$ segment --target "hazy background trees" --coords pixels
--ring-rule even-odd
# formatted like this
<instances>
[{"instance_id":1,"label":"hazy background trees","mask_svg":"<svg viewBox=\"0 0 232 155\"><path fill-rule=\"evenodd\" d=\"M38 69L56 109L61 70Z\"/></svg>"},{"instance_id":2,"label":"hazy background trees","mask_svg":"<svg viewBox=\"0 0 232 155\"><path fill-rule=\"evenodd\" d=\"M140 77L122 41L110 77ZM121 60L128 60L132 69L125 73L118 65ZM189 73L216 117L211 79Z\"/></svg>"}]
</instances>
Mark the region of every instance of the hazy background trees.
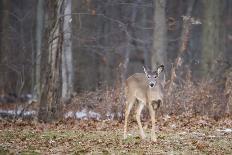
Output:
<instances>
[{"instance_id":1,"label":"hazy background trees","mask_svg":"<svg viewBox=\"0 0 232 155\"><path fill-rule=\"evenodd\" d=\"M200 81L206 79L226 94L226 103L229 108L232 104L231 99L230 83L231 77L232 49L231 45L232 39L232 2L228 0L191 0L187 1L179 0L68 0L49 2L42 0L25 0L21 1L15 0L0 0L0 95L13 93L19 96L23 94L30 94L39 100L45 98L39 103L47 105L49 93L43 90L52 91L58 90L62 99L58 102L68 102L73 93L80 93L84 91L93 91L106 88L117 88L131 74L135 72L142 72L142 66L154 68L159 64L165 64L165 85L171 93L185 84L187 78L195 85L199 85ZM52 48L56 49L57 55L53 63ZM52 62L56 67L52 68Z\"/></svg>"}]
</instances>

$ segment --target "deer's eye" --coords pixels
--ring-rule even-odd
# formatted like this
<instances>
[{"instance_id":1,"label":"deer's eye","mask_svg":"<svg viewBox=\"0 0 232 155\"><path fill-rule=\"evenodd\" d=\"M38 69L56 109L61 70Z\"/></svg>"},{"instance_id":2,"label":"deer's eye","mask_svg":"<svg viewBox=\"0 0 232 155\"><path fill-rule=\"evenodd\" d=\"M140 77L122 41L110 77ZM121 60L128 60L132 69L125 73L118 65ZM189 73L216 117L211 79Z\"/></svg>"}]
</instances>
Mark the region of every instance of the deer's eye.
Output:
<instances>
[{"instance_id":1,"label":"deer's eye","mask_svg":"<svg viewBox=\"0 0 232 155\"><path fill-rule=\"evenodd\" d=\"M149 75L147 75L147 78L151 78L151 76Z\"/></svg>"}]
</instances>

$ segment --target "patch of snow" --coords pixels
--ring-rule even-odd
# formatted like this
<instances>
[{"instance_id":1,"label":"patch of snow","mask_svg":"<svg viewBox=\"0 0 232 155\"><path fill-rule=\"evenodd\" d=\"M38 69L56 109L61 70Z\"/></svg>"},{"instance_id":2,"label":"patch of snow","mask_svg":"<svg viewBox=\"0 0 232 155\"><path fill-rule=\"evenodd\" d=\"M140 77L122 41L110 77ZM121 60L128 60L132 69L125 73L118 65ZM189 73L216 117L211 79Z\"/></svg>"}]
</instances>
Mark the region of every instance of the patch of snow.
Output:
<instances>
[{"instance_id":1,"label":"patch of snow","mask_svg":"<svg viewBox=\"0 0 232 155\"><path fill-rule=\"evenodd\" d=\"M169 115L165 115L164 118L165 122L166 121L171 118Z\"/></svg>"},{"instance_id":2,"label":"patch of snow","mask_svg":"<svg viewBox=\"0 0 232 155\"><path fill-rule=\"evenodd\" d=\"M192 132L193 135L200 137L204 137L206 135L204 133L196 132Z\"/></svg>"},{"instance_id":3,"label":"patch of snow","mask_svg":"<svg viewBox=\"0 0 232 155\"><path fill-rule=\"evenodd\" d=\"M49 140L50 145L51 144L56 142L53 140Z\"/></svg>"},{"instance_id":4,"label":"patch of snow","mask_svg":"<svg viewBox=\"0 0 232 155\"><path fill-rule=\"evenodd\" d=\"M181 135L186 135L188 133L184 131L179 133Z\"/></svg>"},{"instance_id":5,"label":"patch of snow","mask_svg":"<svg viewBox=\"0 0 232 155\"><path fill-rule=\"evenodd\" d=\"M232 129L228 128L224 129L217 129L218 132L231 133L232 133Z\"/></svg>"},{"instance_id":6,"label":"patch of snow","mask_svg":"<svg viewBox=\"0 0 232 155\"><path fill-rule=\"evenodd\" d=\"M176 124L172 124L171 127L172 128L176 128Z\"/></svg>"},{"instance_id":7,"label":"patch of snow","mask_svg":"<svg viewBox=\"0 0 232 155\"><path fill-rule=\"evenodd\" d=\"M26 111L22 114L25 116L31 115L35 115L36 113L37 112L33 110L31 111Z\"/></svg>"},{"instance_id":8,"label":"patch of snow","mask_svg":"<svg viewBox=\"0 0 232 155\"><path fill-rule=\"evenodd\" d=\"M113 119L114 118L114 114L109 112L107 112L106 116L108 117L106 118Z\"/></svg>"},{"instance_id":9,"label":"patch of snow","mask_svg":"<svg viewBox=\"0 0 232 155\"><path fill-rule=\"evenodd\" d=\"M211 138L215 138L217 136L213 135L210 135L207 137Z\"/></svg>"},{"instance_id":10,"label":"patch of snow","mask_svg":"<svg viewBox=\"0 0 232 155\"><path fill-rule=\"evenodd\" d=\"M90 118L94 118L98 120L100 119L101 115L98 113L91 111L88 112Z\"/></svg>"},{"instance_id":11,"label":"patch of snow","mask_svg":"<svg viewBox=\"0 0 232 155\"><path fill-rule=\"evenodd\" d=\"M0 110L0 113L12 115L15 115L16 111L14 110Z\"/></svg>"},{"instance_id":12,"label":"patch of snow","mask_svg":"<svg viewBox=\"0 0 232 155\"><path fill-rule=\"evenodd\" d=\"M79 119L83 119L83 118L87 117L87 113L86 109L83 109L83 110L79 112L75 112L75 117Z\"/></svg>"},{"instance_id":13,"label":"patch of snow","mask_svg":"<svg viewBox=\"0 0 232 155\"><path fill-rule=\"evenodd\" d=\"M77 119L82 119L86 120L92 118L99 120L101 117L102 116L98 113L93 111L87 111L86 109L82 109L84 110L73 112L74 111L69 111L64 114L64 117L67 118L71 118L73 117Z\"/></svg>"},{"instance_id":14,"label":"patch of snow","mask_svg":"<svg viewBox=\"0 0 232 155\"><path fill-rule=\"evenodd\" d=\"M20 110L19 108L16 112L16 110L0 110L0 113L5 114L12 115L16 115L17 113L17 115L21 114L21 113L23 109ZM22 115L24 116L35 115L36 113L36 111L34 110L30 110L32 111L24 111Z\"/></svg>"},{"instance_id":15,"label":"patch of snow","mask_svg":"<svg viewBox=\"0 0 232 155\"><path fill-rule=\"evenodd\" d=\"M117 113L118 117L122 117L122 113L120 112Z\"/></svg>"},{"instance_id":16,"label":"patch of snow","mask_svg":"<svg viewBox=\"0 0 232 155\"><path fill-rule=\"evenodd\" d=\"M70 118L74 117L74 112L70 111L64 114L65 119L66 118Z\"/></svg>"},{"instance_id":17,"label":"patch of snow","mask_svg":"<svg viewBox=\"0 0 232 155\"><path fill-rule=\"evenodd\" d=\"M122 113L121 112L115 113L107 112L106 117L110 120L112 120L116 117L122 117Z\"/></svg>"},{"instance_id":18,"label":"patch of snow","mask_svg":"<svg viewBox=\"0 0 232 155\"><path fill-rule=\"evenodd\" d=\"M232 129L227 128L223 131L225 132L229 132L228 133L232 132Z\"/></svg>"}]
</instances>

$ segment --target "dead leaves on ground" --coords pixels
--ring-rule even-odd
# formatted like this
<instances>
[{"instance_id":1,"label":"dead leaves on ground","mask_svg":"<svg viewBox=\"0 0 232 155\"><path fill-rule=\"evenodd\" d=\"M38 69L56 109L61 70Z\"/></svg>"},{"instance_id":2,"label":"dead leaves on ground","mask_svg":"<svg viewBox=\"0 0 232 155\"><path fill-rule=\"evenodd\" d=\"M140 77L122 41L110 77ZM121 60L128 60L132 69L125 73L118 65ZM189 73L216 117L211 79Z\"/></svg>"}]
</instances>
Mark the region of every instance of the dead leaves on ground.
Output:
<instances>
[{"instance_id":1,"label":"dead leaves on ground","mask_svg":"<svg viewBox=\"0 0 232 155\"><path fill-rule=\"evenodd\" d=\"M163 154L187 154L191 153L202 154L228 154L232 153L232 122L231 118L227 118L217 121L204 117L197 117L182 115L184 116L168 116L162 117L157 121L158 139L156 143L150 141L149 139L141 140L138 134L137 126L135 122L133 122L129 129L130 136L125 140L122 139L122 134L123 124L117 121L103 120L105 121L83 120L65 120L50 124L46 124L34 122L27 122L21 121L11 122L0 120L0 154L12 153L49 154L55 154L59 153L64 154L84 154L88 153L119 154L135 153L144 154L150 153ZM150 130L146 129L148 136Z\"/></svg>"}]
</instances>

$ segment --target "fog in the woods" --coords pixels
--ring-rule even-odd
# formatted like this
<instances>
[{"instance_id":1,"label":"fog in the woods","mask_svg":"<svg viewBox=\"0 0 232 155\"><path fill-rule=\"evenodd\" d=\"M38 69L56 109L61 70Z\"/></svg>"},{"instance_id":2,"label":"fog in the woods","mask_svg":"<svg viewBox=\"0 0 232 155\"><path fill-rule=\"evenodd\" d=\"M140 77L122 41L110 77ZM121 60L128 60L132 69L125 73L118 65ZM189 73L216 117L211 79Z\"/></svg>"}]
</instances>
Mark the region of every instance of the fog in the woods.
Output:
<instances>
[{"instance_id":1,"label":"fog in the woods","mask_svg":"<svg viewBox=\"0 0 232 155\"><path fill-rule=\"evenodd\" d=\"M58 1L32 0L16 1L0 0L0 96L0 100L4 107L11 103L16 102L31 110L40 111L38 116L50 115L57 118L60 112L65 113L71 111L94 111L99 113L102 117L123 116L124 94L124 82L132 73L143 72L143 66L154 70L162 63L165 67L165 71L162 75L165 96L165 101L161 111L162 114L181 114L185 112L216 117L231 113L232 109L231 82L232 78L232 46L232 2L228 0L207 0L203 1L197 0L184 1L180 0L98 0L66 0L62 2ZM33 106L24 105L29 99ZM47 114L51 110L53 114Z\"/></svg>"}]
</instances>

